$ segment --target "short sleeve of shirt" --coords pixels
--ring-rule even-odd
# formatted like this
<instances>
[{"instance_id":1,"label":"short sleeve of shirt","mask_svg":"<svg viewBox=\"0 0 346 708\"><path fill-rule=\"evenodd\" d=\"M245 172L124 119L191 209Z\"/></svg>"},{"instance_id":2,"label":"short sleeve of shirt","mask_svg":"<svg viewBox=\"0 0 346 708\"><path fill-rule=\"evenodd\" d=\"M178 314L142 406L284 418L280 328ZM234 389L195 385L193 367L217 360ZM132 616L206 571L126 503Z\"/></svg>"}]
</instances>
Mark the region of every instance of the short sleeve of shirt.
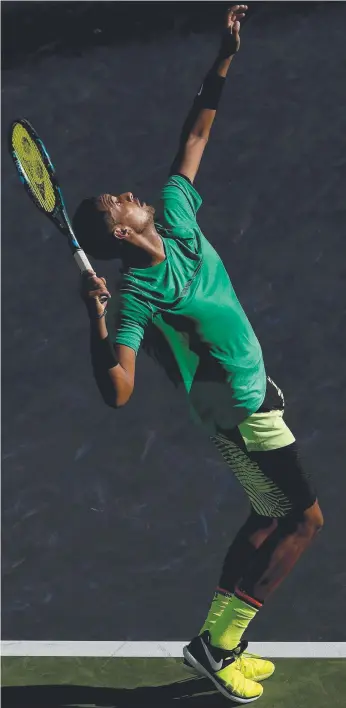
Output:
<instances>
[{"instance_id":1,"label":"short sleeve of shirt","mask_svg":"<svg viewBox=\"0 0 346 708\"><path fill-rule=\"evenodd\" d=\"M147 324L152 321L152 312L150 306L132 293L121 292L119 301L116 310L109 305L107 316L107 324L110 340L115 344L121 344L129 347L134 350L137 354L144 335L144 331Z\"/></svg>"},{"instance_id":2,"label":"short sleeve of shirt","mask_svg":"<svg viewBox=\"0 0 346 708\"><path fill-rule=\"evenodd\" d=\"M172 175L168 180L164 186L161 193L161 209L165 226L174 230L176 226L181 231L185 229L188 231L196 226L196 214L202 203L202 199L193 185L181 175Z\"/></svg>"}]
</instances>

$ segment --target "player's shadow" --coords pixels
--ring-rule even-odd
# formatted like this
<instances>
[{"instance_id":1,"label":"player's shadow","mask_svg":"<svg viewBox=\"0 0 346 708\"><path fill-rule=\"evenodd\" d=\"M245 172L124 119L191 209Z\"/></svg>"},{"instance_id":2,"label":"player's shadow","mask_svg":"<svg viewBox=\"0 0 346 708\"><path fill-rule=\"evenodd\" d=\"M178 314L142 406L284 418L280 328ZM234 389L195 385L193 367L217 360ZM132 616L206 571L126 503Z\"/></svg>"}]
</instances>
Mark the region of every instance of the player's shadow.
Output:
<instances>
[{"instance_id":1,"label":"player's shadow","mask_svg":"<svg viewBox=\"0 0 346 708\"><path fill-rule=\"evenodd\" d=\"M213 687L210 681L202 678L198 679L193 678L158 687L142 687L131 689L68 685L45 685L12 687L6 686L2 688L2 708L66 708L80 706L91 706L95 708L175 708L179 707L206 708L225 708L225 699ZM238 705L232 702L227 702L227 706Z\"/></svg>"}]
</instances>

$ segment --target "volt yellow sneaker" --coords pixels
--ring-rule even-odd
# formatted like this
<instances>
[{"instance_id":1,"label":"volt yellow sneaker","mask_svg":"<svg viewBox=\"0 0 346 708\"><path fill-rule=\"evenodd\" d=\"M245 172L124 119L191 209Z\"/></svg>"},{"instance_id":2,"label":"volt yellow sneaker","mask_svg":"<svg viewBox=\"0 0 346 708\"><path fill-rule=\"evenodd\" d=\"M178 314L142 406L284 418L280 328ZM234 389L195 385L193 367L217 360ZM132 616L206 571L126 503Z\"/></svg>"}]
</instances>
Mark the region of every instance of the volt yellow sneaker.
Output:
<instances>
[{"instance_id":1,"label":"volt yellow sneaker","mask_svg":"<svg viewBox=\"0 0 346 708\"><path fill-rule=\"evenodd\" d=\"M239 646L235 651L226 651L215 647L210 644L210 633L207 631L197 637L187 646L183 650L185 661L200 674L210 679L214 684L221 694L235 702L243 704L252 702L258 699L263 693L263 688L261 684L245 677L239 669L237 665L239 661L243 648ZM243 641L242 645L247 644Z\"/></svg>"},{"instance_id":2,"label":"volt yellow sneaker","mask_svg":"<svg viewBox=\"0 0 346 708\"><path fill-rule=\"evenodd\" d=\"M270 677L275 672L275 665L270 661L249 653L244 650L247 648L248 643L243 640L232 652L234 656L236 668L242 673L245 678L254 681L262 681ZM196 650L196 645L200 642L201 638L200 636L194 638L186 648L191 651L192 655ZM192 673L196 673L196 670L185 657L185 651L183 663L184 667ZM210 634L208 638L210 644Z\"/></svg>"},{"instance_id":3,"label":"volt yellow sneaker","mask_svg":"<svg viewBox=\"0 0 346 708\"><path fill-rule=\"evenodd\" d=\"M275 665L270 661L249 653L245 652L240 655L240 657L235 661L238 671L239 669L245 678L255 681L262 681L270 677L275 672Z\"/></svg>"}]
</instances>

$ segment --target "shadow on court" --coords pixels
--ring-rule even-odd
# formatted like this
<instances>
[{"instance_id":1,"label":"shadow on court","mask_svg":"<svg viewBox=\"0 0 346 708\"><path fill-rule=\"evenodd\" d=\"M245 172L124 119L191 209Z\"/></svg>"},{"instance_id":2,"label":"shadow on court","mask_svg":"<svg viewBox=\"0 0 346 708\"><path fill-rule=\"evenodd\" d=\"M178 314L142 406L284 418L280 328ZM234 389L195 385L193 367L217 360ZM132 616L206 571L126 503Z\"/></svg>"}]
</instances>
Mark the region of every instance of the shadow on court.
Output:
<instances>
[{"instance_id":1,"label":"shadow on court","mask_svg":"<svg viewBox=\"0 0 346 708\"><path fill-rule=\"evenodd\" d=\"M184 708L220 708L237 705L220 695L209 680L187 675L175 660L137 659L130 661L121 658L111 662L98 659L88 660L81 658L73 661L60 659L33 661L28 657L2 660L2 707L7 708L67 708L72 706L100 708ZM260 701L261 708L344 708L345 678L345 660L312 659L277 659L274 677L265 683L263 696ZM145 681L148 686L138 686L138 681ZM47 685L36 685L45 680Z\"/></svg>"},{"instance_id":2,"label":"shadow on court","mask_svg":"<svg viewBox=\"0 0 346 708\"><path fill-rule=\"evenodd\" d=\"M2 688L2 708L66 708L70 706L88 706L114 708L142 708L146 706L153 708L172 708L177 706L177 700L179 700L179 708L186 705L206 708L212 704L214 708L220 708L225 705L225 699L214 691L210 682L205 679L188 679L168 685L153 687L140 687L131 689L68 685L6 687ZM229 706L238 704L228 701Z\"/></svg>"}]
</instances>

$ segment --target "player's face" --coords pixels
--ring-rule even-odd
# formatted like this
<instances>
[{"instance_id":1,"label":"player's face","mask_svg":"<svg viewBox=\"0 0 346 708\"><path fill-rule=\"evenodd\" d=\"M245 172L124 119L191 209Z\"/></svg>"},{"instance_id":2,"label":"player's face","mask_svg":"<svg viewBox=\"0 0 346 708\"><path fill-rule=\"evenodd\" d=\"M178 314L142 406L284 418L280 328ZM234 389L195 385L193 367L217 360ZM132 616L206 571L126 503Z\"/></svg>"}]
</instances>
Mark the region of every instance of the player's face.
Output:
<instances>
[{"instance_id":1,"label":"player's face","mask_svg":"<svg viewBox=\"0 0 346 708\"><path fill-rule=\"evenodd\" d=\"M116 223L123 227L131 227L137 233L142 233L149 225L153 224L153 216L155 212L154 208L141 201L130 192L126 192L116 196L107 194L102 197L103 204L110 211L112 218Z\"/></svg>"}]
</instances>

